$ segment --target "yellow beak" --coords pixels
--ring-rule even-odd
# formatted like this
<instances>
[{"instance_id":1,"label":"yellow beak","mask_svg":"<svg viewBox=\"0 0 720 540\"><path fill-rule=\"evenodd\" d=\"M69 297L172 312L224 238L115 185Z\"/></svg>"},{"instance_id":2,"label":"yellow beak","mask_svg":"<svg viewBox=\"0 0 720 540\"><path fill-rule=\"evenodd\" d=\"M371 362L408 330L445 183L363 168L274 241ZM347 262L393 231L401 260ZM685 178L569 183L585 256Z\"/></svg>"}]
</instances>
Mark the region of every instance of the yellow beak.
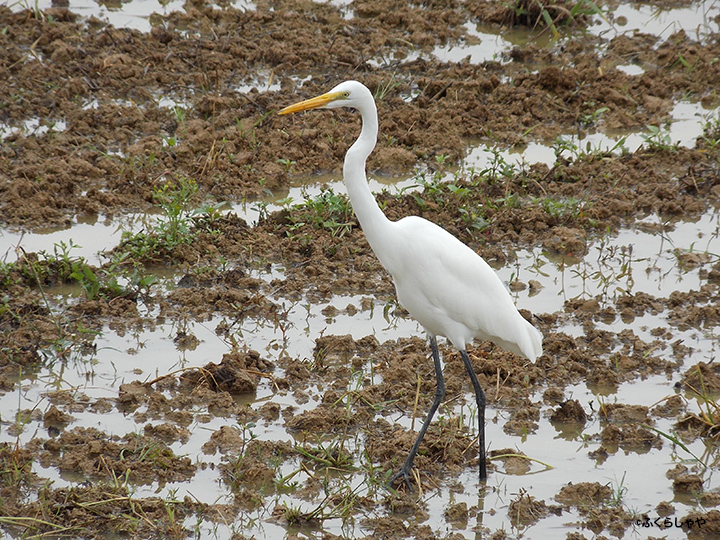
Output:
<instances>
[{"instance_id":1,"label":"yellow beak","mask_svg":"<svg viewBox=\"0 0 720 540\"><path fill-rule=\"evenodd\" d=\"M283 115L298 112L320 108L337 99L342 96L342 92L330 92L286 107L278 112L279 115Z\"/></svg>"}]
</instances>

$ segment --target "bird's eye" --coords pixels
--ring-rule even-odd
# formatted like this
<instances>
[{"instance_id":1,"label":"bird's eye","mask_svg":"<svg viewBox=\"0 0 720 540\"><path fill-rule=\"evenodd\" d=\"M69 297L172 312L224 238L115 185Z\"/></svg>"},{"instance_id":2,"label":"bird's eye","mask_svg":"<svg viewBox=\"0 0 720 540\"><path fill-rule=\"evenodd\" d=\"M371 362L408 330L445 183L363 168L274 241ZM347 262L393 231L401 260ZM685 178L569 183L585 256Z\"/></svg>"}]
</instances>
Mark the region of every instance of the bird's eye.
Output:
<instances>
[{"instance_id":1,"label":"bird's eye","mask_svg":"<svg viewBox=\"0 0 720 540\"><path fill-rule=\"evenodd\" d=\"M349 98L350 94L350 92L348 91L346 91L342 93L343 98L345 98L345 99Z\"/></svg>"}]
</instances>

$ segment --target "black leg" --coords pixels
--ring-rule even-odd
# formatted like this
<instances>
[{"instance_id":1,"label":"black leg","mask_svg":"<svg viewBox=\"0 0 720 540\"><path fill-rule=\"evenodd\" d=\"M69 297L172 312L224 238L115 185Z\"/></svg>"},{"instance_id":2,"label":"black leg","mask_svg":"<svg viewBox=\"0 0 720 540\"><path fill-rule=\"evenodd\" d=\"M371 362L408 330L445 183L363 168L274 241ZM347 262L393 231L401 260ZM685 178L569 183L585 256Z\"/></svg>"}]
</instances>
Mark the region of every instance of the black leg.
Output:
<instances>
[{"instance_id":1,"label":"black leg","mask_svg":"<svg viewBox=\"0 0 720 540\"><path fill-rule=\"evenodd\" d=\"M468 355L465 350L461 350L460 352L467 371L470 377L475 393L476 397L478 421L479 455L479 473L480 481L484 482L487 478L485 444L485 413L486 399L485 394L479 383L478 379L475 373Z\"/></svg>"},{"instance_id":2,"label":"black leg","mask_svg":"<svg viewBox=\"0 0 720 540\"><path fill-rule=\"evenodd\" d=\"M428 428L435 413L446 394L446 389L443 376L438 347L434 336L430 336L430 340L437 383L435 397L424 422L405 462L398 473L393 476L388 483L388 487L392 487L393 483L399 478L403 478L410 491L412 491L412 487L410 483L410 474L415 456L417 453L422 440Z\"/></svg>"}]
</instances>

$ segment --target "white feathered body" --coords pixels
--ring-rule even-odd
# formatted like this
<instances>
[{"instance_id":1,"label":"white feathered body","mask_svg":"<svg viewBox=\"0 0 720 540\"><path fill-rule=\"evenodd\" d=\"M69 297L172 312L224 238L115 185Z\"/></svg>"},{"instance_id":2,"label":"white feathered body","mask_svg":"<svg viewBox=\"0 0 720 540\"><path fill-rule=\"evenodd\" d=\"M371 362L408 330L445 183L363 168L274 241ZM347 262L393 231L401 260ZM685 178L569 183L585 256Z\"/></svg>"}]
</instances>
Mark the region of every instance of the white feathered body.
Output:
<instances>
[{"instance_id":1,"label":"white feathered body","mask_svg":"<svg viewBox=\"0 0 720 540\"><path fill-rule=\"evenodd\" d=\"M408 311L432 336L445 336L459 349L464 350L474 338L492 341L503 348L533 361L542 354L542 334L519 314L499 277L485 261L462 242L440 227L422 218L413 215L392 223L382 212L369 188L365 173L366 160L376 144L378 131L377 109L372 94L364 85L355 81L345 81L325 94L283 109L282 114L315 108L356 108L362 115L362 132L346 154L343 171L349 197L355 213L372 248L383 265L393 277L399 301Z\"/></svg>"},{"instance_id":2,"label":"white feathered body","mask_svg":"<svg viewBox=\"0 0 720 540\"><path fill-rule=\"evenodd\" d=\"M399 302L432 336L446 336L457 349L465 350L474 338L491 341L509 351L534 361L542 352L542 336L517 310L507 290L494 270L470 248L438 225L416 216L410 216L389 224L383 236L382 246L370 244L383 265L393 277Z\"/></svg>"}]
</instances>

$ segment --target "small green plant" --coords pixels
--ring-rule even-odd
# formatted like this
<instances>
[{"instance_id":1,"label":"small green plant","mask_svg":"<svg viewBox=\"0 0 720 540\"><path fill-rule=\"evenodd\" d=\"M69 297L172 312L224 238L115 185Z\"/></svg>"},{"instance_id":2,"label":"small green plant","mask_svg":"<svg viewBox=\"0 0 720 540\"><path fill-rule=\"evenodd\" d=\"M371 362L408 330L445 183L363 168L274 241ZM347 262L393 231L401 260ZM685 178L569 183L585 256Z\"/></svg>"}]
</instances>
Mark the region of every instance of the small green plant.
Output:
<instances>
[{"instance_id":1,"label":"small green plant","mask_svg":"<svg viewBox=\"0 0 720 540\"><path fill-rule=\"evenodd\" d=\"M505 158L497 147L494 147L486 151L491 154L491 157L488 166L480 171L480 176L486 179L487 182L491 184L504 180L514 178L518 172L517 165L507 162Z\"/></svg>"},{"instance_id":2,"label":"small green plant","mask_svg":"<svg viewBox=\"0 0 720 540\"><path fill-rule=\"evenodd\" d=\"M686 381L685 383L695 395L700 407L700 412L697 414L690 415L700 422L705 427L705 436L711 436L715 438L720 438L720 403L711 394L706 386L702 371L699 365L697 367L697 373L700 385L699 390Z\"/></svg>"},{"instance_id":3,"label":"small green plant","mask_svg":"<svg viewBox=\"0 0 720 540\"><path fill-rule=\"evenodd\" d=\"M383 101L387 95L401 84L401 81L395 79L395 74L392 74L390 80L386 82L379 84L374 93L374 99L377 101Z\"/></svg>"},{"instance_id":4,"label":"small green plant","mask_svg":"<svg viewBox=\"0 0 720 540\"><path fill-rule=\"evenodd\" d=\"M328 443L319 443L316 447L306 446L296 446L296 452L313 463L315 467L324 470L332 470L338 472L351 472L355 470L352 454L344 448L344 440L335 440Z\"/></svg>"},{"instance_id":5,"label":"small green plant","mask_svg":"<svg viewBox=\"0 0 720 540\"><path fill-rule=\"evenodd\" d=\"M441 169L445 166L445 162L449 160L449 156L446 154L435 154L435 159L439 169Z\"/></svg>"},{"instance_id":6,"label":"small green plant","mask_svg":"<svg viewBox=\"0 0 720 540\"><path fill-rule=\"evenodd\" d=\"M656 151L664 151L677 152L677 145L672 143L672 140L669 131L663 131L660 127L652 125L647 126L648 133L640 136L645 140L644 144L648 149Z\"/></svg>"},{"instance_id":7,"label":"small green plant","mask_svg":"<svg viewBox=\"0 0 720 540\"><path fill-rule=\"evenodd\" d=\"M697 68L698 64L700 61L699 55L692 64L686 60L680 52L678 52L678 59L673 65L673 67L678 64L682 65L685 70L689 73L694 72Z\"/></svg>"},{"instance_id":8,"label":"small green plant","mask_svg":"<svg viewBox=\"0 0 720 540\"><path fill-rule=\"evenodd\" d=\"M275 161L284 167L286 172L289 174L293 174L294 170L294 166L296 165L296 162L287 158L279 158Z\"/></svg>"},{"instance_id":9,"label":"small green plant","mask_svg":"<svg viewBox=\"0 0 720 540\"><path fill-rule=\"evenodd\" d=\"M474 232L484 232L490 226L490 222L483 214L480 208L469 209L465 208L458 208L462 220L466 225L468 230L471 234Z\"/></svg>"},{"instance_id":10,"label":"small green plant","mask_svg":"<svg viewBox=\"0 0 720 540\"><path fill-rule=\"evenodd\" d=\"M290 503L289 505L285 504L276 506L275 511L276 513L280 513L287 522L288 524L292 525L299 522L303 519L305 515L302 510L300 506L297 504Z\"/></svg>"},{"instance_id":11,"label":"small green plant","mask_svg":"<svg viewBox=\"0 0 720 540\"><path fill-rule=\"evenodd\" d=\"M250 143L254 148L258 147L260 143L257 137L257 128L262 124L264 120L275 113L275 110L270 110L261 116L256 120L247 128L242 127L244 124L243 119L236 118L235 123L241 139L244 139Z\"/></svg>"},{"instance_id":12,"label":"small green plant","mask_svg":"<svg viewBox=\"0 0 720 540\"><path fill-rule=\"evenodd\" d=\"M568 159L563 153L570 153L570 161L591 160L609 156L614 156L615 152L619 150L621 154L628 152L625 146L626 137L622 137L611 148L602 148L599 143L595 147L590 140L583 146L576 142L575 137L566 137L561 135L556 138L552 147L557 159L563 158Z\"/></svg>"},{"instance_id":13,"label":"small green plant","mask_svg":"<svg viewBox=\"0 0 720 540\"><path fill-rule=\"evenodd\" d=\"M268 207L271 204L267 201L257 201L250 207L253 211L257 212L258 216L258 222L262 222L266 220L269 215Z\"/></svg>"},{"instance_id":14,"label":"small green plant","mask_svg":"<svg viewBox=\"0 0 720 540\"><path fill-rule=\"evenodd\" d=\"M71 276L74 279L79 283L85 292L86 296L89 300L95 299L99 295L101 288L101 283L96 274L89 266L84 264L78 266Z\"/></svg>"},{"instance_id":15,"label":"small green plant","mask_svg":"<svg viewBox=\"0 0 720 540\"><path fill-rule=\"evenodd\" d=\"M684 382L697 401L700 408L700 413L691 413L682 421L691 421L701 427L703 436L714 440L716 445L718 439L720 439L720 404L705 385L705 379L703 375L702 367L699 363L696 368L700 388L695 388L695 386L686 380ZM705 469L709 467L708 463L694 454L680 438L674 433L666 433L652 426L643 425L644 428L654 432L668 440L686 452Z\"/></svg>"},{"instance_id":16,"label":"small green plant","mask_svg":"<svg viewBox=\"0 0 720 540\"><path fill-rule=\"evenodd\" d=\"M319 194L311 198L305 198L304 202L291 207L290 217L292 224L288 230L288 236L295 238L298 231L309 225L312 229L326 229L335 237L342 237L350 232L355 225L353 218L352 208L346 195L335 193L331 188L323 188Z\"/></svg>"},{"instance_id":17,"label":"small green plant","mask_svg":"<svg viewBox=\"0 0 720 540\"><path fill-rule=\"evenodd\" d=\"M584 127L589 127L596 126L603 114L609 110L609 107L601 107L588 113L584 114L580 117L580 124ZM591 109L595 106L595 102L589 102L585 105Z\"/></svg>"},{"instance_id":18,"label":"small green plant","mask_svg":"<svg viewBox=\"0 0 720 540\"><path fill-rule=\"evenodd\" d=\"M10 3L10 7L18 5L27 10L32 12L35 19L42 21L46 20L51 21L53 20L52 16L46 15L44 11L40 8L40 4L39 0L20 0L11 5Z\"/></svg>"},{"instance_id":19,"label":"small green plant","mask_svg":"<svg viewBox=\"0 0 720 540\"><path fill-rule=\"evenodd\" d=\"M184 127L186 120L187 113L186 109L176 104L173 108L173 112L177 123Z\"/></svg>"},{"instance_id":20,"label":"small green plant","mask_svg":"<svg viewBox=\"0 0 720 540\"><path fill-rule=\"evenodd\" d=\"M101 297L110 299L121 296L134 296L142 289L147 289L156 279L151 276L139 276L135 274L127 274L121 259L114 260L108 265L99 268L88 263L84 257L71 255L72 250L80 247L71 240L67 243L60 241L54 245L52 255L42 251L38 254L26 254L19 262L3 266L9 277L12 268L16 268L19 273L28 283L40 287L41 295L45 296L44 285L53 285L63 283L77 283L84 293L87 299L92 300Z\"/></svg>"},{"instance_id":21,"label":"small green plant","mask_svg":"<svg viewBox=\"0 0 720 540\"><path fill-rule=\"evenodd\" d=\"M658 429L653 426L646 425L642 425L642 427L650 431L652 431L666 439L680 448L690 455L695 461L705 468L708 468L708 464L692 452L685 443L681 440L677 434L673 433L667 433Z\"/></svg>"},{"instance_id":22,"label":"small green plant","mask_svg":"<svg viewBox=\"0 0 720 540\"><path fill-rule=\"evenodd\" d=\"M31 478L32 467L34 459L31 453L18 453L18 443L13 444L6 444L0 445L0 482L3 486L16 488L27 483Z\"/></svg>"},{"instance_id":23,"label":"small green plant","mask_svg":"<svg viewBox=\"0 0 720 540\"><path fill-rule=\"evenodd\" d=\"M133 233L127 232L123 233L121 243L113 251L113 260L115 264L137 264L143 262L162 261L177 246L192 242L198 232L198 223L207 230L212 219L220 216L218 206L206 205L193 209L193 203L198 187L194 180L179 175L176 180L167 182L155 190L154 197L162 211L162 215L145 230ZM142 279L138 278L137 283L141 284Z\"/></svg>"},{"instance_id":24,"label":"small green plant","mask_svg":"<svg viewBox=\"0 0 720 540\"><path fill-rule=\"evenodd\" d=\"M323 484L324 498L316 507L308 511L303 511L299 505L293 503L287 504L278 504L273 513L280 513L289 523L308 522L321 522L333 519L340 519L344 522L352 518L352 513L357 511L356 505L359 491L364 489L364 482L353 489L348 483L344 483L335 489L325 480Z\"/></svg>"},{"instance_id":25,"label":"small green plant","mask_svg":"<svg viewBox=\"0 0 720 540\"><path fill-rule=\"evenodd\" d=\"M165 214L160 220L156 230L164 239L170 247L189 242L193 238L189 238L192 225L191 214L192 216L191 202L198 190L196 181L179 175L174 182L168 182L155 191L154 197Z\"/></svg>"},{"instance_id":26,"label":"small green plant","mask_svg":"<svg viewBox=\"0 0 720 540\"><path fill-rule=\"evenodd\" d=\"M446 187L449 192L458 199L462 199L468 197L471 193L470 188L465 185L462 185L454 182L446 183Z\"/></svg>"},{"instance_id":27,"label":"small green plant","mask_svg":"<svg viewBox=\"0 0 720 540\"><path fill-rule=\"evenodd\" d=\"M245 479L247 464L247 460L250 455L251 447L250 443L258 438L252 430L255 426L254 423L240 424L237 428L240 435L241 442L239 450L235 459L231 461L228 472L230 485L236 487L240 485Z\"/></svg>"},{"instance_id":28,"label":"small green plant","mask_svg":"<svg viewBox=\"0 0 720 540\"><path fill-rule=\"evenodd\" d=\"M508 208L520 208L520 197L518 193L514 192L509 192L502 197L494 199L492 202L492 206L495 208L507 207Z\"/></svg>"},{"instance_id":29,"label":"small green plant","mask_svg":"<svg viewBox=\"0 0 720 540\"><path fill-rule=\"evenodd\" d=\"M580 199L571 197L556 199L549 197L545 197L540 199L534 199L533 202L539 202L545 211L554 218L561 220L569 219L573 220L579 218L586 206L586 202Z\"/></svg>"},{"instance_id":30,"label":"small green plant","mask_svg":"<svg viewBox=\"0 0 720 540\"><path fill-rule=\"evenodd\" d=\"M582 292L575 298L583 298L598 297L597 293L589 294L588 290L598 291L602 302L606 302L611 295L620 294L628 294L634 289L633 264L636 260L633 256L633 246L620 246L608 242L607 237L601 237L594 248L597 252L596 263L588 263L589 257L586 257L576 265L569 269L572 276L578 278L582 284Z\"/></svg>"},{"instance_id":31,"label":"small green plant","mask_svg":"<svg viewBox=\"0 0 720 540\"><path fill-rule=\"evenodd\" d=\"M442 181L442 175L437 171L428 178L425 172L420 172L417 177L415 186L422 187L422 192L412 192L411 195L420 208L424 211L427 207L427 203L426 198L438 204L442 204L445 194L445 187Z\"/></svg>"},{"instance_id":32,"label":"small green plant","mask_svg":"<svg viewBox=\"0 0 720 540\"><path fill-rule=\"evenodd\" d=\"M605 18L601 9L590 0L581 0L577 1L567 0L516 0L509 8L510 19L512 24L521 24L534 29L543 24L546 29L550 29L554 37L559 37L558 25L568 25L572 23L584 24L585 20L592 15L596 15Z\"/></svg>"},{"instance_id":33,"label":"small green plant","mask_svg":"<svg viewBox=\"0 0 720 540\"><path fill-rule=\"evenodd\" d=\"M713 116L712 112L704 117L702 140L704 141L708 148L713 149L720 146L720 113L715 112L717 113Z\"/></svg>"},{"instance_id":34,"label":"small green plant","mask_svg":"<svg viewBox=\"0 0 720 540\"><path fill-rule=\"evenodd\" d=\"M624 472L622 477L618 483L612 487L612 492L610 500L608 504L611 506L620 507L622 506L622 500L628 490L624 483L626 477L626 473Z\"/></svg>"},{"instance_id":35,"label":"small green plant","mask_svg":"<svg viewBox=\"0 0 720 540\"><path fill-rule=\"evenodd\" d=\"M562 157L565 152L569 153L574 159L578 159L581 154L578 144L575 142L574 138L570 138L560 135L555 140L552 147L556 158L558 159Z\"/></svg>"}]
</instances>

